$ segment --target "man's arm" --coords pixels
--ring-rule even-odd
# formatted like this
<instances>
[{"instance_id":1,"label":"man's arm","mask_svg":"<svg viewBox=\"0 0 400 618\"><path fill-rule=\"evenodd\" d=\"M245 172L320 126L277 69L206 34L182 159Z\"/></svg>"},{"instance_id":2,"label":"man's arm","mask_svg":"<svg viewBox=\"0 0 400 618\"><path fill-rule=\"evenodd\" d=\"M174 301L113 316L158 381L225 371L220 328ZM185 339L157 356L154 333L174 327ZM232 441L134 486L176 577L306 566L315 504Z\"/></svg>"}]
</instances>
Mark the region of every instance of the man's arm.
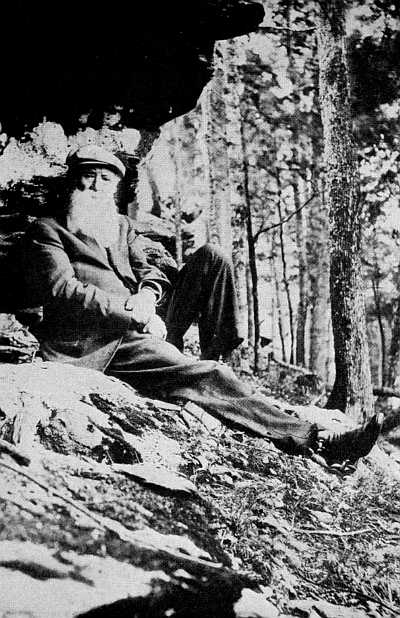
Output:
<instances>
[{"instance_id":1,"label":"man's arm","mask_svg":"<svg viewBox=\"0 0 400 618\"><path fill-rule=\"evenodd\" d=\"M128 224L128 231L127 240L128 244L130 265L134 274L139 284L139 290L138 294L132 295L128 301L126 306L134 312L132 313L147 311L147 319L143 320L144 324L142 332L147 333L165 340L167 332L163 321L155 312L156 305L160 303L165 291L170 287L170 283L165 274L154 265L149 264L145 253L137 240L138 236L130 219L126 217Z\"/></svg>"},{"instance_id":2,"label":"man's arm","mask_svg":"<svg viewBox=\"0 0 400 618\"><path fill-rule=\"evenodd\" d=\"M166 275L155 266L149 264L146 255L137 239L137 234L131 222L127 217L129 226L127 239L129 251L129 257L130 265L139 283L139 290L146 289L153 291L156 299L157 304L160 301L166 290L170 287L170 283Z\"/></svg>"},{"instance_id":3,"label":"man's arm","mask_svg":"<svg viewBox=\"0 0 400 618\"><path fill-rule=\"evenodd\" d=\"M108 322L114 328L125 330L131 326L132 312L125 306L130 296L128 290L126 295L110 294L90 283L83 283L77 279L73 268L56 229L46 223L38 221L31 226L27 233L23 262L28 287L39 303L44 305L54 302L63 307L63 313L67 316L69 311L75 314L84 313L88 315L95 321Z\"/></svg>"}]
</instances>

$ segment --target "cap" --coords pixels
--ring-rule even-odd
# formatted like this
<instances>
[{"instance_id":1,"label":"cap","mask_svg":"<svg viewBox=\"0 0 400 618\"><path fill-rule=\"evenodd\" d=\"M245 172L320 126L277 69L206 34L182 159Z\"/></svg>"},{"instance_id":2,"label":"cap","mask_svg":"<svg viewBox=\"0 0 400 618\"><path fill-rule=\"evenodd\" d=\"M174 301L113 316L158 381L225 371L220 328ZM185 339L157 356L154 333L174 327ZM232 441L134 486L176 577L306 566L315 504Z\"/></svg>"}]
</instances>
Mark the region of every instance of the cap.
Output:
<instances>
[{"instance_id":1,"label":"cap","mask_svg":"<svg viewBox=\"0 0 400 618\"><path fill-rule=\"evenodd\" d=\"M89 166L105 167L110 169L123 177L126 170L124 165L120 159L110 152L99 146L93 145L87 145L69 153L66 160L66 165L70 168L76 168L84 165Z\"/></svg>"}]
</instances>

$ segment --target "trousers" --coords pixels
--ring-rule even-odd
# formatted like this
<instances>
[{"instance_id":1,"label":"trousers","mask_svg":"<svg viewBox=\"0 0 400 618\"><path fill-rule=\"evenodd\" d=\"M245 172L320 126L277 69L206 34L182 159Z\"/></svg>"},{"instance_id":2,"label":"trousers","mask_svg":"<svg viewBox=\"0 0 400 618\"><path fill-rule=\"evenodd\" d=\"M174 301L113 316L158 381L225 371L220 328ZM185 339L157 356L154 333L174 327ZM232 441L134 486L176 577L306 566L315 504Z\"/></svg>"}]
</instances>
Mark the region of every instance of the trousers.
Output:
<instances>
[{"instance_id":1,"label":"trousers","mask_svg":"<svg viewBox=\"0 0 400 618\"><path fill-rule=\"evenodd\" d=\"M147 334L129 331L121 342L106 372L128 383L140 392L168 400L185 399L194 402L228 426L237 428L253 435L268 438L284 451L295 454L305 452L315 441L319 427L293 417L270 404L266 398L253 391L251 387L239 380L228 366L209 360L193 360L185 355L170 343Z\"/></svg>"},{"instance_id":2,"label":"trousers","mask_svg":"<svg viewBox=\"0 0 400 618\"><path fill-rule=\"evenodd\" d=\"M202 359L213 360L218 360L220 355L225 356L237 347L243 340L243 334L239 320L239 311L235 287L233 266L230 260L215 246L208 244L203 246L190 256L184 267L177 274L173 286L173 291L162 316L165 321L168 333L167 340L180 350L183 351L183 336L191 324L198 322L200 346Z\"/></svg>"}]
</instances>

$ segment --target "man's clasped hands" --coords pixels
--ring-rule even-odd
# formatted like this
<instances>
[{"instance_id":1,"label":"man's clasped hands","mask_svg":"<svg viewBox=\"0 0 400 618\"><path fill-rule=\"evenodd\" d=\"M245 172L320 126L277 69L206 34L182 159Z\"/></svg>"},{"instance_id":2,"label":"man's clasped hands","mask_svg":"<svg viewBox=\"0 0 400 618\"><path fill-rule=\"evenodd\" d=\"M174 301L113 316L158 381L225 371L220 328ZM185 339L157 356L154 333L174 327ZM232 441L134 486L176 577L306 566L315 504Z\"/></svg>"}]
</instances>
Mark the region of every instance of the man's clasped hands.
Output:
<instances>
[{"instance_id":1,"label":"man's clasped hands","mask_svg":"<svg viewBox=\"0 0 400 618\"><path fill-rule=\"evenodd\" d=\"M166 339L167 331L165 323L156 313L156 293L150 288L143 287L138 293L131 295L125 304L125 309L132 312L132 317L133 327L139 331L162 339Z\"/></svg>"}]
</instances>

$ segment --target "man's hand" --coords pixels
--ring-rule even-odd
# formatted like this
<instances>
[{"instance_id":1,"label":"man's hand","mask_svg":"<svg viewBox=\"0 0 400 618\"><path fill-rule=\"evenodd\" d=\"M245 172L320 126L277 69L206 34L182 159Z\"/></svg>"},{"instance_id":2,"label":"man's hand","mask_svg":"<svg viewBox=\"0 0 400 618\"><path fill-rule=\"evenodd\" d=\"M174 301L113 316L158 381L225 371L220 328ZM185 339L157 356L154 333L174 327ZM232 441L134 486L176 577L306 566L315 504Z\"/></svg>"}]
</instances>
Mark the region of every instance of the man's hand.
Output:
<instances>
[{"instance_id":1,"label":"man's hand","mask_svg":"<svg viewBox=\"0 0 400 618\"><path fill-rule=\"evenodd\" d=\"M151 321L156 315L155 313L156 297L155 293L149 288L143 288L138 293L131 296L125 303L125 309L132 312L132 319L139 327L143 327Z\"/></svg>"},{"instance_id":2,"label":"man's hand","mask_svg":"<svg viewBox=\"0 0 400 618\"><path fill-rule=\"evenodd\" d=\"M158 315L154 315L154 317L147 323L142 332L145 333L151 334L151 335L165 340L167 335L167 330L164 322Z\"/></svg>"}]
</instances>

